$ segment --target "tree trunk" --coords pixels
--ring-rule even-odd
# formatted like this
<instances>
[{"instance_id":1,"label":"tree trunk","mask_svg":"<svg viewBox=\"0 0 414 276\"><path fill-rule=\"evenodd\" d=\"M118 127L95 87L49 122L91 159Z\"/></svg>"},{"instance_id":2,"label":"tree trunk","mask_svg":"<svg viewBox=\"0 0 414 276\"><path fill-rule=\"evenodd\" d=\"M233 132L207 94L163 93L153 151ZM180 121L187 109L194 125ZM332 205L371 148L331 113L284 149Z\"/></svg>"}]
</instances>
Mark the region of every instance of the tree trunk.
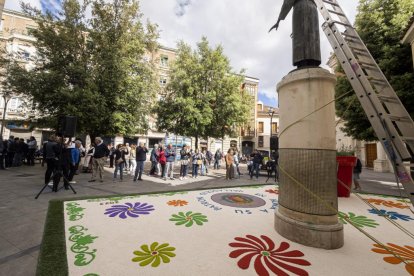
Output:
<instances>
[{"instance_id":1,"label":"tree trunk","mask_svg":"<svg viewBox=\"0 0 414 276\"><path fill-rule=\"evenodd\" d=\"M195 137L195 149L198 149L198 142L199 138L197 134Z\"/></svg>"}]
</instances>

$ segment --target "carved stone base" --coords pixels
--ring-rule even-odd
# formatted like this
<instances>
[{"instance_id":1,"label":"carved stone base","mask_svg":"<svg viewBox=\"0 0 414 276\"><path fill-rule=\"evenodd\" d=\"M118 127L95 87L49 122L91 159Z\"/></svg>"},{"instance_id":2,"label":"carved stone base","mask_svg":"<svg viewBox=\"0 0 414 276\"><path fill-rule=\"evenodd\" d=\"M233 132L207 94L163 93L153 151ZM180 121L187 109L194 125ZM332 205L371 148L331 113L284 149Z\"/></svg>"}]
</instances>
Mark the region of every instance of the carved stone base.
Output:
<instances>
[{"instance_id":1,"label":"carved stone base","mask_svg":"<svg viewBox=\"0 0 414 276\"><path fill-rule=\"evenodd\" d=\"M304 220L306 216L309 216L309 221L313 221L313 223L296 220L282 214L280 210L284 208L280 206L275 212L275 228L278 233L289 240L311 247L327 249L336 249L341 248L344 244L344 240L343 225L338 222L334 224L324 224L327 222L337 220L337 216L321 216L309 215L301 213L300 215ZM314 221L320 221L322 224L315 224Z\"/></svg>"}]
</instances>

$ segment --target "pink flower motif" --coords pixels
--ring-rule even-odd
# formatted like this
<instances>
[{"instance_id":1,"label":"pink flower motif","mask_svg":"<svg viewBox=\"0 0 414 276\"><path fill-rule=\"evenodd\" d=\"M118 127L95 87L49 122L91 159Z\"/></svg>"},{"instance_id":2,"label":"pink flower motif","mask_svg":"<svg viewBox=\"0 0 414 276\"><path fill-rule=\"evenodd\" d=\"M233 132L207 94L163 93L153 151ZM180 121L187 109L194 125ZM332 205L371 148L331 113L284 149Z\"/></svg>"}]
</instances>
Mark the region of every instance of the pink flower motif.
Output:
<instances>
[{"instance_id":1,"label":"pink flower motif","mask_svg":"<svg viewBox=\"0 0 414 276\"><path fill-rule=\"evenodd\" d=\"M287 242L282 242L276 250L275 243L268 237L264 235L260 235L261 239L251 235L246 235L246 238L240 237L235 238L236 242L231 243L228 245L235 248L239 248L230 253L228 257L235 258L242 256L237 263L241 269L248 269L253 260L255 272L261 276L268 276L270 271L277 275L284 276L288 276L289 272L298 275L308 275L308 272L296 266L308 266L312 265L308 261L298 258L305 256L301 251L295 250L287 251L290 246Z\"/></svg>"}]
</instances>

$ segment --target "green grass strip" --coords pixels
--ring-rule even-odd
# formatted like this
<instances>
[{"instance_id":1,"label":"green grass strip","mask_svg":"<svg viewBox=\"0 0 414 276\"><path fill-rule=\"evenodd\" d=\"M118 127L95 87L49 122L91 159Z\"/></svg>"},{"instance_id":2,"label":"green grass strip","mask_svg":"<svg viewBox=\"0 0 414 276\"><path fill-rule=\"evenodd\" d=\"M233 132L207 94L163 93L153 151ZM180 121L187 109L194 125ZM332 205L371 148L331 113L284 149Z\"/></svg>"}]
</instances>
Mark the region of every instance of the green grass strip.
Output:
<instances>
[{"instance_id":1,"label":"green grass strip","mask_svg":"<svg viewBox=\"0 0 414 276\"><path fill-rule=\"evenodd\" d=\"M68 268L66 250L64 222L64 216L63 211L64 209L62 200L50 200L49 204L47 216L45 224L43 237L38 260L36 275L39 276L52 276L68 275Z\"/></svg>"}]
</instances>

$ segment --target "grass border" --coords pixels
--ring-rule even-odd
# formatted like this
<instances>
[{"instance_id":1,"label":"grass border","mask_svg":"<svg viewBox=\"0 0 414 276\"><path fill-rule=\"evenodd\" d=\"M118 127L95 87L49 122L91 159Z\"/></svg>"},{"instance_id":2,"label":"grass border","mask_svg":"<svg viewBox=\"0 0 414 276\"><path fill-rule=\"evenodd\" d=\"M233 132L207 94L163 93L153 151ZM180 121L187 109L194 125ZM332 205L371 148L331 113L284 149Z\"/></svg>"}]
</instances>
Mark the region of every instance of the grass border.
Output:
<instances>
[{"instance_id":1,"label":"grass border","mask_svg":"<svg viewBox=\"0 0 414 276\"><path fill-rule=\"evenodd\" d=\"M229 186L211 187L164 191L160 191L125 194L117 194L93 196L84 196L58 199L54 199L49 201L48 209L41 246L39 254L36 272L36 276L68 276L68 268L66 247L64 213L64 202L89 199L106 198L125 196L147 195L154 194L160 194L160 195L173 192L188 192L205 190L228 189L235 188L268 186L277 185L274 183L266 184L259 184L235 186Z\"/></svg>"}]
</instances>

